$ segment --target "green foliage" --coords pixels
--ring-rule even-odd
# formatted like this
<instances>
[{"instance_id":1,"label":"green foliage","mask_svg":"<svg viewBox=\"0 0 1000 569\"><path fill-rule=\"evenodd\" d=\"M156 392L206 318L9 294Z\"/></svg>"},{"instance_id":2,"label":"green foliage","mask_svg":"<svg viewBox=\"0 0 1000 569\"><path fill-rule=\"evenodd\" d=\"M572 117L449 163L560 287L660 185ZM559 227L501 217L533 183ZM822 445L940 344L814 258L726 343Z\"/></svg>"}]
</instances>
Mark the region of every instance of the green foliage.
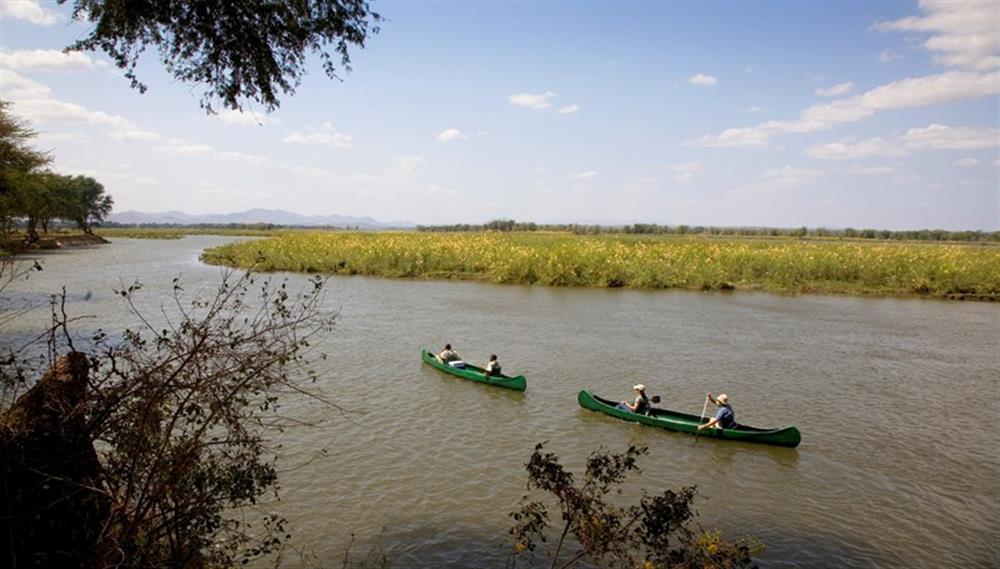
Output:
<instances>
[{"instance_id":1,"label":"green foliage","mask_svg":"<svg viewBox=\"0 0 1000 569\"><path fill-rule=\"evenodd\" d=\"M70 50L102 50L122 69L134 88L143 93L147 88L135 75L139 57L147 47L155 47L168 71L179 81L204 85L206 90L201 99L201 106L211 112L213 99L218 98L226 108L241 109L245 99L260 102L268 113L279 106L279 94L293 94L305 71L307 55L318 54L328 77L338 78L338 65L350 71L349 45L363 47L368 36L378 32L379 15L371 11L366 0L203 0L136 2L117 0L58 0L72 3L74 17L94 24L89 34L71 45Z\"/></svg>"},{"instance_id":2,"label":"green foliage","mask_svg":"<svg viewBox=\"0 0 1000 569\"><path fill-rule=\"evenodd\" d=\"M26 142L36 134L7 112L7 104L0 101L0 229L5 234L13 230L15 219L24 218L28 240L32 242L39 240L37 231L39 224L46 233L51 221L58 218L73 222L86 233L90 233L93 225L102 221L111 212L113 201L102 185L92 178L84 176L66 176L40 169L49 162L49 157L30 149Z\"/></svg>"},{"instance_id":3,"label":"green foliage","mask_svg":"<svg viewBox=\"0 0 1000 569\"><path fill-rule=\"evenodd\" d=\"M24 123L8 112L9 103L0 99L0 199L12 193L23 181L26 175L36 172L50 162L51 158L46 154L29 147L29 141L37 134Z\"/></svg>"},{"instance_id":4,"label":"green foliage","mask_svg":"<svg viewBox=\"0 0 1000 569\"><path fill-rule=\"evenodd\" d=\"M587 560L600 566L651 569L682 568L688 569L726 567L731 569L756 567L751 556L762 551L759 544L741 540L734 543L723 541L720 532L708 532L693 523L695 515L692 504L697 492L694 487L652 495L644 493L637 504L626 507L615 505L610 499L622 493L620 488L630 474L639 472L638 459L648 451L644 446L630 446L624 453L611 453L600 449L589 456L582 481L578 485L572 473L566 470L554 453L543 452L544 443L539 443L526 465L529 490L539 490L556 502L562 523L562 531L547 559L550 568L576 567L582 561ZM526 495L519 508L510 514L515 524L510 531L513 541L512 565L522 557L540 552L540 545L548 542L550 523L548 506L543 500L530 501Z\"/></svg>"},{"instance_id":5,"label":"green foliage","mask_svg":"<svg viewBox=\"0 0 1000 569\"><path fill-rule=\"evenodd\" d=\"M355 274L399 278L435 278L477 280L528 285L619 287L651 289L727 290L732 289L819 293L911 294L945 297L990 299L1000 297L1000 251L994 247L912 243L875 243L776 239L719 239L704 237L584 236L536 232L526 233L499 232L456 234L418 232L299 232L280 234L273 238L228 245L208 250L202 255L205 262L271 271L294 271L333 274Z\"/></svg>"}]
</instances>

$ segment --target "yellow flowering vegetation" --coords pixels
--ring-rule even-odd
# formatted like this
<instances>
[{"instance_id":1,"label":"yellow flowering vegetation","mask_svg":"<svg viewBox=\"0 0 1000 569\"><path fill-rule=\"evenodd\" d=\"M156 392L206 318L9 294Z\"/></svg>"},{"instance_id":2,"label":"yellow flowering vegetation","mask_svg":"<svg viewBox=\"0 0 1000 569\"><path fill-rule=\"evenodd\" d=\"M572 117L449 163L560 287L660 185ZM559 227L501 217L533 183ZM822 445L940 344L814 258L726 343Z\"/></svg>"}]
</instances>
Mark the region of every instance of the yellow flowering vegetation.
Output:
<instances>
[{"instance_id":1,"label":"yellow flowering vegetation","mask_svg":"<svg viewBox=\"0 0 1000 569\"><path fill-rule=\"evenodd\" d=\"M997 299L1000 295L1000 247L947 244L782 240L722 239L699 237L583 236L557 233L292 232L261 240L238 243L206 250L202 259L210 263L264 270L406 278L481 280L487 282L555 286L623 287L644 289L741 290L767 290L784 292L916 295L956 298Z\"/></svg>"}]
</instances>

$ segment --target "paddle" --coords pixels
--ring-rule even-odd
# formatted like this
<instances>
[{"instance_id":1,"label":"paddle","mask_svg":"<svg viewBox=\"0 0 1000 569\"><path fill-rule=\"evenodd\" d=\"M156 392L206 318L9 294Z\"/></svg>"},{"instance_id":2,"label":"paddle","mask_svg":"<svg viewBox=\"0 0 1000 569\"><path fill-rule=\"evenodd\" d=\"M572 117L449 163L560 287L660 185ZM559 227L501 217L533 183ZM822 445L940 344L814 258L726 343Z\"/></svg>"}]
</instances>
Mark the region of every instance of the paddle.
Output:
<instances>
[{"instance_id":1,"label":"paddle","mask_svg":"<svg viewBox=\"0 0 1000 569\"><path fill-rule=\"evenodd\" d=\"M706 396L702 411L698 425L700 426L703 423L709 400L709 396ZM698 434L700 433L701 429L696 429L695 437L695 442L696 444Z\"/></svg>"}]
</instances>

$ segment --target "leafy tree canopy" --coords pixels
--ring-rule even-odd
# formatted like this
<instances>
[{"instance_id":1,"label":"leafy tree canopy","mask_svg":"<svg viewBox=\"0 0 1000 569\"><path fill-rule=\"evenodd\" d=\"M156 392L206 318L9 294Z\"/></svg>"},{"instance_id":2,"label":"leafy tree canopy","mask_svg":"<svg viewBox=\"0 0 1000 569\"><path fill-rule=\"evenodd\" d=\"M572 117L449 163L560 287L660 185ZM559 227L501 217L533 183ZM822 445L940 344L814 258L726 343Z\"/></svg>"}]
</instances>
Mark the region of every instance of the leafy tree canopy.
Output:
<instances>
[{"instance_id":1,"label":"leafy tree canopy","mask_svg":"<svg viewBox=\"0 0 1000 569\"><path fill-rule=\"evenodd\" d=\"M185 82L203 84L206 89L199 104L209 112L213 112L212 101L217 98L227 108L241 110L247 100L260 102L269 113L280 105L279 95L293 93L305 71L305 58L312 53L319 53L325 73L332 78L339 78L338 69L350 71L349 45L363 47L368 36L377 33L381 16L372 11L366 0L188 0L181 2L162 0L58 0L72 3L74 17L95 24L90 33L66 48L70 50L101 50L108 54L131 81L132 87L144 93L147 87L137 78L136 67L140 56L147 47L155 46L164 65L175 78Z\"/></svg>"}]
</instances>

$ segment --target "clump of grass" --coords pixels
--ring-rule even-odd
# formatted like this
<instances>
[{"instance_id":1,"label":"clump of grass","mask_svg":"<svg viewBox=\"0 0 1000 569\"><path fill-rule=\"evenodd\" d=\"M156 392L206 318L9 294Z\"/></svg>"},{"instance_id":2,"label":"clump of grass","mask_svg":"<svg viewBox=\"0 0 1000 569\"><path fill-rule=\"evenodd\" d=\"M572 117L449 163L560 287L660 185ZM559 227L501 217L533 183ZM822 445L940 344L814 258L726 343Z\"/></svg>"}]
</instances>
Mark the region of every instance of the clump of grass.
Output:
<instances>
[{"instance_id":1,"label":"clump of grass","mask_svg":"<svg viewBox=\"0 0 1000 569\"><path fill-rule=\"evenodd\" d=\"M530 285L614 287L653 289L675 288L694 290L762 290L791 292L937 296L941 297L996 299L1000 293L1000 248L918 243L842 243L819 241L639 237L627 236L583 236L554 233L525 233L295 232L257 241L231 244L207 250L203 255L205 262L265 270L407 278L459 279Z\"/></svg>"}]
</instances>

